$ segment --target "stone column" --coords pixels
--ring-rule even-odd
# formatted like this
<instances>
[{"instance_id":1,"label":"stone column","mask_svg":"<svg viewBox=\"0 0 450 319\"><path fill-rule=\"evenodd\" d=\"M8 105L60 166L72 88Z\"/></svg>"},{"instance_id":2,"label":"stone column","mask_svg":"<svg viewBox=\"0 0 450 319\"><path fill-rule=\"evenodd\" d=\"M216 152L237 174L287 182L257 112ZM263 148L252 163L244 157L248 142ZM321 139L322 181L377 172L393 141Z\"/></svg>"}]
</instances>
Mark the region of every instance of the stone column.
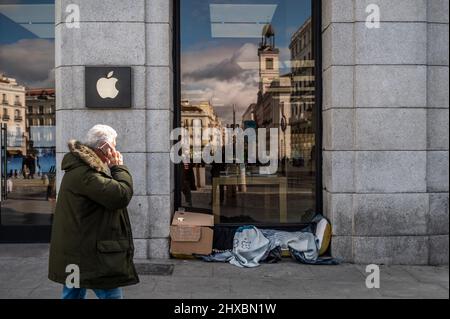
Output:
<instances>
[{"instance_id":1,"label":"stone column","mask_svg":"<svg viewBox=\"0 0 450 319\"><path fill-rule=\"evenodd\" d=\"M352 262L365 263L412 264L444 263L448 261L448 1L404 0L323 0L323 107L324 137L323 143L324 201L325 212L334 225L333 254ZM381 27L377 29L366 28L366 9L369 4L378 4L381 15Z\"/></svg>"},{"instance_id":2,"label":"stone column","mask_svg":"<svg viewBox=\"0 0 450 319\"><path fill-rule=\"evenodd\" d=\"M115 128L119 134L118 147L124 155L125 164L129 167L134 179L134 196L129 207L136 248L136 258L168 258L168 234L170 218L173 208L173 172L169 156L169 133L172 127L173 112L172 85L173 76L172 59L172 1L164 0L56 0L56 110L58 183L61 179L62 173L59 169L62 158L67 149L66 144L69 139L74 138L81 139L90 127L100 123L109 125ZM132 66L132 108L119 110L95 110L86 108L84 98L84 66L107 66ZM80 7L80 28L68 28L66 24L66 6L74 3Z\"/></svg>"},{"instance_id":3,"label":"stone column","mask_svg":"<svg viewBox=\"0 0 450 319\"><path fill-rule=\"evenodd\" d=\"M449 146L449 1L441 0L428 0L427 32L428 38L427 51L427 142L427 191L429 195L429 214L427 222L429 238L429 263L433 265L440 264L448 264L449 260Z\"/></svg>"},{"instance_id":4,"label":"stone column","mask_svg":"<svg viewBox=\"0 0 450 319\"><path fill-rule=\"evenodd\" d=\"M147 135L147 191L149 202L149 215L151 239L149 241L149 258L169 258L169 229L174 206L174 167L170 160L170 149L171 145L169 135L173 127L174 104L173 99L173 86L174 72L172 60L173 14L173 0L146 0L147 11L146 38L147 60L146 64L147 76Z\"/></svg>"}]
</instances>

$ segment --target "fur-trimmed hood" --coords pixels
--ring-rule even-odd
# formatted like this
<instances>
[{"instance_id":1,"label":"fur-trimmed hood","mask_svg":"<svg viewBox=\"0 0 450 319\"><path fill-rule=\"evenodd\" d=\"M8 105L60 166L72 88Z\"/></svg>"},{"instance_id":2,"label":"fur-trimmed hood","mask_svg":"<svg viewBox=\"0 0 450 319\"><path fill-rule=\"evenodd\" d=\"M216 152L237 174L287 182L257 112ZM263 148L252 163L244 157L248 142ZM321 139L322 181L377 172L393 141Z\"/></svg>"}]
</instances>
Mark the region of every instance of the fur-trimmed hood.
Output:
<instances>
[{"instance_id":1,"label":"fur-trimmed hood","mask_svg":"<svg viewBox=\"0 0 450 319\"><path fill-rule=\"evenodd\" d=\"M81 164L87 165L98 172L102 172L109 175L109 170L107 166L90 147L87 146L76 140L71 140L68 142L68 146L70 153L63 158L62 167L63 170L69 170L73 168L77 167Z\"/></svg>"}]
</instances>

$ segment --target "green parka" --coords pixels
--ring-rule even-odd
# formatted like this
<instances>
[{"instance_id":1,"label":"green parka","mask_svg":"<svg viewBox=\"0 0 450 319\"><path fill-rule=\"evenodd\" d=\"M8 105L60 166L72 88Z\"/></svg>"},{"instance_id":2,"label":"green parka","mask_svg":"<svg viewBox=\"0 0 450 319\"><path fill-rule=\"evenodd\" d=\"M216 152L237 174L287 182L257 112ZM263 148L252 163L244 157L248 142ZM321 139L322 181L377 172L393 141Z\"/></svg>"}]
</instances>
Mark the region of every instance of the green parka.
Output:
<instances>
[{"instance_id":1,"label":"green parka","mask_svg":"<svg viewBox=\"0 0 450 319\"><path fill-rule=\"evenodd\" d=\"M94 289L110 289L135 284L139 281L133 262L134 250L132 234L127 208L133 194L132 178L126 166L120 165L109 169L100 159L93 150L77 141L69 141L69 148L70 152L65 155L62 162L62 168L65 172L60 186L53 223L49 260L49 279L65 285L67 276L71 273L65 271L68 265L77 265L80 271L80 287Z\"/></svg>"}]
</instances>

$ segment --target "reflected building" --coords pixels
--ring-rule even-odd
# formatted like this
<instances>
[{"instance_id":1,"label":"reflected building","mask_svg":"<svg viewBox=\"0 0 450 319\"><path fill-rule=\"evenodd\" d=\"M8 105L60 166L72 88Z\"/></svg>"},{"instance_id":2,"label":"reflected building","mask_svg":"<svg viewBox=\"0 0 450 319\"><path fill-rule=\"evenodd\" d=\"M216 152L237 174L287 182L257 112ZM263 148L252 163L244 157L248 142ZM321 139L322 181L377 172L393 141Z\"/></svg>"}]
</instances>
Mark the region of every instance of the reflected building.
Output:
<instances>
[{"instance_id":1,"label":"reflected building","mask_svg":"<svg viewBox=\"0 0 450 319\"><path fill-rule=\"evenodd\" d=\"M13 78L8 77L0 73L0 96L2 108L1 123L7 125L7 141L8 153L11 155L22 155L26 154L26 146L27 140L25 118L25 87L17 83L17 81Z\"/></svg>"},{"instance_id":2,"label":"reflected building","mask_svg":"<svg viewBox=\"0 0 450 319\"><path fill-rule=\"evenodd\" d=\"M33 89L26 92L26 129L29 140L27 144L27 153L53 153L55 149L55 126L56 122L55 115L55 89Z\"/></svg>"},{"instance_id":3,"label":"reflected building","mask_svg":"<svg viewBox=\"0 0 450 319\"><path fill-rule=\"evenodd\" d=\"M291 58L291 72L283 75L280 74L280 55L279 50L275 45L275 31L271 25L267 25L263 31L263 38L258 49L259 67L259 89L257 97L257 103L249 105L242 118L243 123L253 121L256 127L269 129L274 128L279 128L279 159L286 159L296 166L304 166L314 161L315 129L314 119L315 115L315 85L312 34L312 26L310 18L291 36L291 41L289 46ZM271 137L267 136L266 141L268 146Z\"/></svg>"},{"instance_id":4,"label":"reflected building","mask_svg":"<svg viewBox=\"0 0 450 319\"><path fill-rule=\"evenodd\" d=\"M257 96L257 103L249 106L243 116L243 122L248 118L252 118L255 122L257 128L264 128L268 129L275 128L279 129L279 159L287 158L291 158L291 129L288 121L291 109L290 106L292 87L291 73L280 76L280 54L279 50L275 45L275 31L271 25L267 25L263 31L263 37L258 50L259 66L259 90ZM266 140L267 148L269 147L270 137L267 133Z\"/></svg>"},{"instance_id":5,"label":"reflected building","mask_svg":"<svg viewBox=\"0 0 450 319\"><path fill-rule=\"evenodd\" d=\"M194 126L199 127L203 130L207 128L213 128L218 129L222 132L222 124L220 119L217 115L211 102L205 101L193 104L188 100L181 100L181 121L182 127L188 130L190 138L190 145L193 146L194 130ZM201 131L200 135L195 137L202 141L202 148L208 144L209 142L205 140L202 140ZM214 140L209 144L214 147L219 145L220 141Z\"/></svg>"},{"instance_id":6,"label":"reflected building","mask_svg":"<svg viewBox=\"0 0 450 319\"><path fill-rule=\"evenodd\" d=\"M313 57L312 28L311 17L292 35L289 48L291 53L292 79L293 87L290 104L291 112L288 120L291 128L292 138L292 155L294 159L309 162L313 159L315 140L315 123L313 119L315 118L315 82L314 69L315 65Z\"/></svg>"}]
</instances>

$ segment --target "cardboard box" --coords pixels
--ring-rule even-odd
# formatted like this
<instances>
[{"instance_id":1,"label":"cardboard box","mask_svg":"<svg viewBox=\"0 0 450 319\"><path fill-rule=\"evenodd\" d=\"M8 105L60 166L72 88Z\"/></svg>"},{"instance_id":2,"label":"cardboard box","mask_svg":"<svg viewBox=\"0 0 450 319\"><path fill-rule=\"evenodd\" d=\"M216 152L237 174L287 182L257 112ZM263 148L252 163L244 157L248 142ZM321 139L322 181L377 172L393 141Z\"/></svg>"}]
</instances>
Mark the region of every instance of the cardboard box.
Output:
<instances>
[{"instance_id":1,"label":"cardboard box","mask_svg":"<svg viewBox=\"0 0 450 319\"><path fill-rule=\"evenodd\" d=\"M214 216L212 215L184 212L176 212L173 218L172 225L170 229L171 244L170 251L172 255L190 255L194 254L203 255L208 255L212 253L213 237L213 231L210 227L214 227Z\"/></svg>"}]
</instances>

